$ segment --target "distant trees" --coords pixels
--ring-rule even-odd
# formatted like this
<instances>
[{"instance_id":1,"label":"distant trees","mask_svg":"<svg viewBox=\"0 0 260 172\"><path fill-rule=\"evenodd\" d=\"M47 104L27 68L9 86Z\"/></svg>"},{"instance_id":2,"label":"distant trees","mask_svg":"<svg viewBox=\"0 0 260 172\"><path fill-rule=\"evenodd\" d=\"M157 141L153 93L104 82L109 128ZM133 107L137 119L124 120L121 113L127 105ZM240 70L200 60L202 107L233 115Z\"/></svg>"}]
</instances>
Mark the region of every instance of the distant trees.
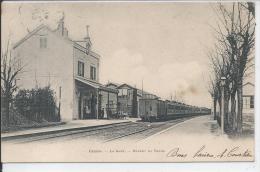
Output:
<instances>
[{"instance_id":1,"label":"distant trees","mask_svg":"<svg viewBox=\"0 0 260 172\"><path fill-rule=\"evenodd\" d=\"M220 23L215 30L217 35L217 43L213 52L209 54L213 75L210 80L210 84L209 91L214 100L214 114L215 112L215 103L219 102L220 108L224 108L225 114L225 126L227 127L236 133L242 133L242 129L243 91L243 80L245 76L245 72L251 67L254 66L254 55L255 33L254 3L232 3L231 6L219 4L217 11L220 21ZM226 78L224 86L224 95L225 107L221 107L221 94L220 78L224 76ZM231 110L229 114L229 106Z\"/></svg>"}]
</instances>

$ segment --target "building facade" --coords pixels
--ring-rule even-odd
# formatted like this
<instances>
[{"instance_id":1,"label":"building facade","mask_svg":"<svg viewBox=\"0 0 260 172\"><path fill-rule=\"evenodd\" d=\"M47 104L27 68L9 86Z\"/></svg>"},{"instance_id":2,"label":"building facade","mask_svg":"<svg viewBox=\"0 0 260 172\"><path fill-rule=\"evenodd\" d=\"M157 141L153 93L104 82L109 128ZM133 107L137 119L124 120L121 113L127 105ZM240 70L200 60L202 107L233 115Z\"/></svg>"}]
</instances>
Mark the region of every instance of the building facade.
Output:
<instances>
[{"instance_id":1,"label":"building facade","mask_svg":"<svg viewBox=\"0 0 260 172\"><path fill-rule=\"evenodd\" d=\"M253 83L249 82L248 82L243 85L243 113L254 113L254 91L255 87Z\"/></svg>"},{"instance_id":2,"label":"building facade","mask_svg":"<svg viewBox=\"0 0 260 172\"><path fill-rule=\"evenodd\" d=\"M252 132L254 129L254 123L255 119L254 115L255 115L254 111L255 103L255 95L254 97L255 91L255 86L254 84L250 82L246 82L243 86L243 115L242 120L244 125L244 129L250 129Z\"/></svg>"},{"instance_id":3,"label":"building facade","mask_svg":"<svg viewBox=\"0 0 260 172\"><path fill-rule=\"evenodd\" d=\"M117 87L118 91L118 106L119 114L124 115L131 117L138 117L138 112L139 98L143 95L138 94L137 89L127 84L123 84Z\"/></svg>"},{"instance_id":4,"label":"building facade","mask_svg":"<svg viewBox=\"0 0 260 172\"><path fill-rule=\"evenodd\" d=\"M128 116L134 118L139 118L140 116L140 107L139 109L140 103L140 99L144 98L148 99L149 98L153 99L154 98L158 98L156 95L152 94L137 88L125 83L124 84L108 83L106 86L109 88L117 89L118 91L118 104L117 106L118 110L118 114L124 116Z\"/></svg>"},{"instance_id":5,"label":"building facade","mask_svg":"<svg viewBox=\"0 0 260 172\"><path fill-rule=\"evenodd\" d=\"M40 25L13 46L13 52L15 56L19 61L19 65L24 65L24 71L18 78L17 83L20 88L30 89L36 87L50 86L55 92L57 101L59 101L61 105L60 111L62 120L98 118L107 118L115 112L108 109L110 108L117 109L117 95L118 91L116 89L108 88L99 83L99 73L100 55L92 51L92 44L88 32L85 38L80 41L73 41L68 36L68 31L64 25L64 19L60 19L57 29L51 30L47 25Z\"/></svg>"}]
</instances>

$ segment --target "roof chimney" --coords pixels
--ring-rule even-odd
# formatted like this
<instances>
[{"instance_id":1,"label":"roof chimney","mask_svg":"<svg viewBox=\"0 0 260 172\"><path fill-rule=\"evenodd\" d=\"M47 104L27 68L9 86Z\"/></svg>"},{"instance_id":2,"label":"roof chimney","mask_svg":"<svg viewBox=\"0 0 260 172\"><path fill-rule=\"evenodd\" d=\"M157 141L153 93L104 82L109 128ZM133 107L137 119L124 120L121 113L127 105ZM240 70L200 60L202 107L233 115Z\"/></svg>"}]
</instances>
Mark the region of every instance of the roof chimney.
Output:
<instances>
[{"instance_id":1,"label":"roof chimney","mask_svg":"<svg viewBox=\"0 0 260 172\"><path fill-rule=\"evenodd\" d=\"M89 25L87 25L86 28L86 38L85 36L84 40L86 43L86 48L85 46L86 50L87 55L88 54L91 48L92 43L91 42L89 34Z\"/></svg>"},{"instance_id":2,"label":"roof chimney","mask_svg":"<svg viewBox=\"0 0 260 172\"><path fill-rule=\"evenodd\" d=\"M86 38L89 38L89 25L87 25L86 28Z\"/></svg>"},{"instance_id":3,"label":"roof chimney","mask_svg":"<svg viewBox=\"0 0 260 172\"><path fill-rule=\"evenodd\" d=\"M63 11L61 19L59 20L58 25L57 31L59 35L67 37L68 35L68 31L64 26L64 21L65 15Z\"/></svg>"}]
</instances>

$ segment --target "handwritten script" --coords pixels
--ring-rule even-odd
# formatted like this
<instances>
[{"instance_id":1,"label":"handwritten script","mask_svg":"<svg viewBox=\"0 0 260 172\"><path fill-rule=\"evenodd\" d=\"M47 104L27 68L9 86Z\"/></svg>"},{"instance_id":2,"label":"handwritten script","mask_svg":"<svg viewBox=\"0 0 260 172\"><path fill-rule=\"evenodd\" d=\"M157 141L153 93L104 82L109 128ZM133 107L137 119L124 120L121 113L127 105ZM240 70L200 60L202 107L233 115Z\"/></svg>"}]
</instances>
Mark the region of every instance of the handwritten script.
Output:
<instances>
[{"instance_id":1,"label":"handwritten script","mask_svg":"<svg viewBox=\"0 0 260 172\"><path fill-rule=\"evenodd\" d=\"M166 156L170 158L182 158L191 157L195 159L198 158L210 158L215 159L219 158L219 159L223 158L236 157L243 157L241 158L251 157L253 156L250 150L246 149L243 149L238 146L230 148L225 148L221 151L216 153L217 152L212 152L206 148L206 145L202 145L201 147L194 152L186 152L180 148L178 147L176 147L167 152Z\"/></svg>"}]
</instances>

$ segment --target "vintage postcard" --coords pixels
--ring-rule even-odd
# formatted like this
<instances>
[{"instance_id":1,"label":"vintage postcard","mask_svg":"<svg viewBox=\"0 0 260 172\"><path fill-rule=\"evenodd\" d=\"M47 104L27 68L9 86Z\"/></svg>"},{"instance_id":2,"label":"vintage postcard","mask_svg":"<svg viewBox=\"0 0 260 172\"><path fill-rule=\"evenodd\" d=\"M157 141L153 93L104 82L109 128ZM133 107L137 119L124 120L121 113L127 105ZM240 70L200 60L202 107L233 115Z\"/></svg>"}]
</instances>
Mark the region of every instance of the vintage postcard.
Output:
<instances>
[{"instance_id":1,"label":"vintage postcard","mask_svg":"<svg viewBox=\"0 0 260 172\"><path fill-rule=\"evenodd\" d=\"M54 2L2 2L1 7L1 151L2 162L206 162L255 161L255 38L256 17L254 2L133 2Z\"/></svg>"}]
</instances>

